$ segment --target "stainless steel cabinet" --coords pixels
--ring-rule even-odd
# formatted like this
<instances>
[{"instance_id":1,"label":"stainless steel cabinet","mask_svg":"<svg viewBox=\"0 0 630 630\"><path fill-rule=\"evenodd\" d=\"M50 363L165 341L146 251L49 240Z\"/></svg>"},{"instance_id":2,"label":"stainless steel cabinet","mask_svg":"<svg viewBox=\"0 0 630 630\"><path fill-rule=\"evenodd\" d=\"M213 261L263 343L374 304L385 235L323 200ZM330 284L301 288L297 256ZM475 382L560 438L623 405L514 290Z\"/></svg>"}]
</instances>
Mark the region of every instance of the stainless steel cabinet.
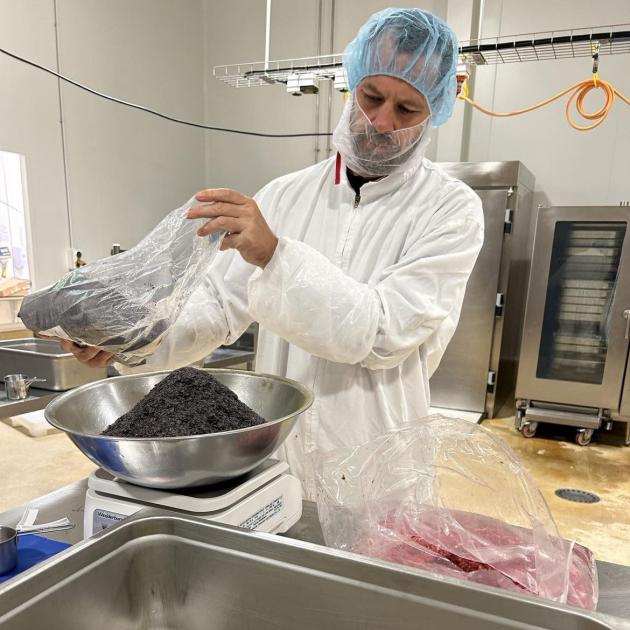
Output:
<instances>
[{"instance_id":1,"label":"stainless steel cabinet","mask_svg":"<svg viewBox=\"0 0 630 630\"><path fill-rule=\"evenodd\" d=\"M514 392L517 359L525 299L529 257L532 196L534 177L520 162L487 162L483 163L452 163L440 164L447 172L472 187L482 200L485 224L484 244L468 284L458 327L436 372L430 381L432 406L469 411L493 417Z\"/></svg>"},{"instance_id":2,"label":"stainless steel cabinet","mask_svg":"<svg viewBox=\"0 0 630 630\"><path fill-rule=\"evenodd\" d=\"M518 427L530 436L539 421L573 425L589 432L578 435L578 441L588 443L593 430L628 411L627 402L622 406L628 351L628 331L630 311L630 251L630 207L556 207L539 209L536 228L533 258L525 318L516 394L519 399Z\"/></svg>"}]
</instances>

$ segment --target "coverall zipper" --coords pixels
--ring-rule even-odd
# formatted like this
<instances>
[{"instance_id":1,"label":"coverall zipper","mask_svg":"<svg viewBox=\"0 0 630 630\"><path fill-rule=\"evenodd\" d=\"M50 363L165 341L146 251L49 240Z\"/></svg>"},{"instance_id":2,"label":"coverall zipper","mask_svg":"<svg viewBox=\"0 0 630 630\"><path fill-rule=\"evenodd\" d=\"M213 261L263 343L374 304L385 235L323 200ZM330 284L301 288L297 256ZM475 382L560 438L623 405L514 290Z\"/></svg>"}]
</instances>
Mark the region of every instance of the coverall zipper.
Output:
<instances>
[{"instance_id":1,"label":"coverall zipper","mask_svg":"<svg viewBox=\"0 0 630 630\"><path fill-rule=\"evenodd\" d=\"M354 221L356 212L353 215L350 221L341 251L341 258L343 258L350 235L352 228L352 224ZM360 204L361 198L360 193L355 193L355 196L353 205L353 209L356 210Z\"/></svg>"}]
</instances>

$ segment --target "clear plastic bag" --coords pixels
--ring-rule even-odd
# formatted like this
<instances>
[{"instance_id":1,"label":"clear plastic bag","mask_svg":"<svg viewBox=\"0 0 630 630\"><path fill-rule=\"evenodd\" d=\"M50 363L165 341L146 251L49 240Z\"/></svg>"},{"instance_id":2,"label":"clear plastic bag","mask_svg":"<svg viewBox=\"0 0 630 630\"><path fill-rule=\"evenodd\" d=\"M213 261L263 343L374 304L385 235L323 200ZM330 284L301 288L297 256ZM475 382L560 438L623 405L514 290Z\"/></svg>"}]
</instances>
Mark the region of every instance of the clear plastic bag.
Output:
<instances>
[{"instance_id":1,"label":"clear plastic bag","mask_svg":"<svg viewBox=\"0 0 630 630\"><path fill-rule=\"evenodd\" d=\"M32 331L45 335L69 339L79 344L98 347L113 353L118 361L129 366L137 365L154 352L167 330L174 323L191 294L201 281L206 269L220 248L223 233L214 233L206 237L197 236L196 231L206 220L186 220L187 210L198 203L192 198L183 206L171 212L139 243L131 249L111 257L102 259L69 272L54 284L24 298L19 314L25 326Z\"/></svg>"},{"instance_id":2,"label":"clear plastic bag","mask_svg":"<svg viewBox=\"0 0 630 630\"><path fill-rule=\"evenodd\" d=\"M594 558L588 549L561 538L544 498L509 446L483 427L460 419L433 416L386 434L354 449L338 450L317 457L315 462L318 478L318 509L326 545L449 576L538 596L588 609L594 609L597 603L598 585Z\"/></svg>"}]
</instances>

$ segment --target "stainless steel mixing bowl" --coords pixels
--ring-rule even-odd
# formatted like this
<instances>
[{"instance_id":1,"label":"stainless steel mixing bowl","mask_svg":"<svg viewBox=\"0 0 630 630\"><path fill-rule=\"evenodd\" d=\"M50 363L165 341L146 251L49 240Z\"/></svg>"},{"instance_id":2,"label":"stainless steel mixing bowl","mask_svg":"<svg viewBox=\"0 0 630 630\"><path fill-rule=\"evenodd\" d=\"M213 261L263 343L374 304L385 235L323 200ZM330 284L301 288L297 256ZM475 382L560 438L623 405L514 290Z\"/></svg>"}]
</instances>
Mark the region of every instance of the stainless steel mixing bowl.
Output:
<instances>
[{"instance_id":1,"label":"stainless steel mixing bowl","mask_svg":"<svg viewBox=\"0 0 630 630\"><path fill-rule=\"evenodd\" d=\"M78 448L95 463L117 477L135 484L154 488L171 489L207 485L231 479L250 471L260 464L282 444L300 415L312 405L313 395L305 386L285 378L236 370L206 369L219 381L237 394L240 400L266 419L265 424L239 430L184 437L158 438L124 438L99 435L104 429L143 398L170 371L115 377L82 386L59 396L46 407L45 417L52 425L66 432Z\"/></svg>"}]
</instances>

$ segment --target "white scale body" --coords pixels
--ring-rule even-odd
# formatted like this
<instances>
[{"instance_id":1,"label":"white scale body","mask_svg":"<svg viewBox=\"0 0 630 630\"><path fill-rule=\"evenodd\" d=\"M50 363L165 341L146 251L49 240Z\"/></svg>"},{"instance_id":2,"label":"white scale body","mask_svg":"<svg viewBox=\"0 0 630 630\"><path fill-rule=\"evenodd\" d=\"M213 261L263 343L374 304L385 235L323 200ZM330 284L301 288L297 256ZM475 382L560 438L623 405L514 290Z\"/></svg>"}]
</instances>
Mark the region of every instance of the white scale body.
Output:
<instances>
[{"instance_id":1,"label":"white scale body","mask_svg":"<svg viewBox=\"0 0 630 630\"><path fill-rule=\"evenodd\" d=\"M155 507L249 529L269 533L284 533L301 518L302 510L301 483L289 474L286 462L268 460L252 472L232 483L228 482L215 486L177 490L162 490L143 487L119 480L101 469L97 469L89 476L84 513L84 537L87 538L146 507Z\"/></svg>"}]
</instances>

